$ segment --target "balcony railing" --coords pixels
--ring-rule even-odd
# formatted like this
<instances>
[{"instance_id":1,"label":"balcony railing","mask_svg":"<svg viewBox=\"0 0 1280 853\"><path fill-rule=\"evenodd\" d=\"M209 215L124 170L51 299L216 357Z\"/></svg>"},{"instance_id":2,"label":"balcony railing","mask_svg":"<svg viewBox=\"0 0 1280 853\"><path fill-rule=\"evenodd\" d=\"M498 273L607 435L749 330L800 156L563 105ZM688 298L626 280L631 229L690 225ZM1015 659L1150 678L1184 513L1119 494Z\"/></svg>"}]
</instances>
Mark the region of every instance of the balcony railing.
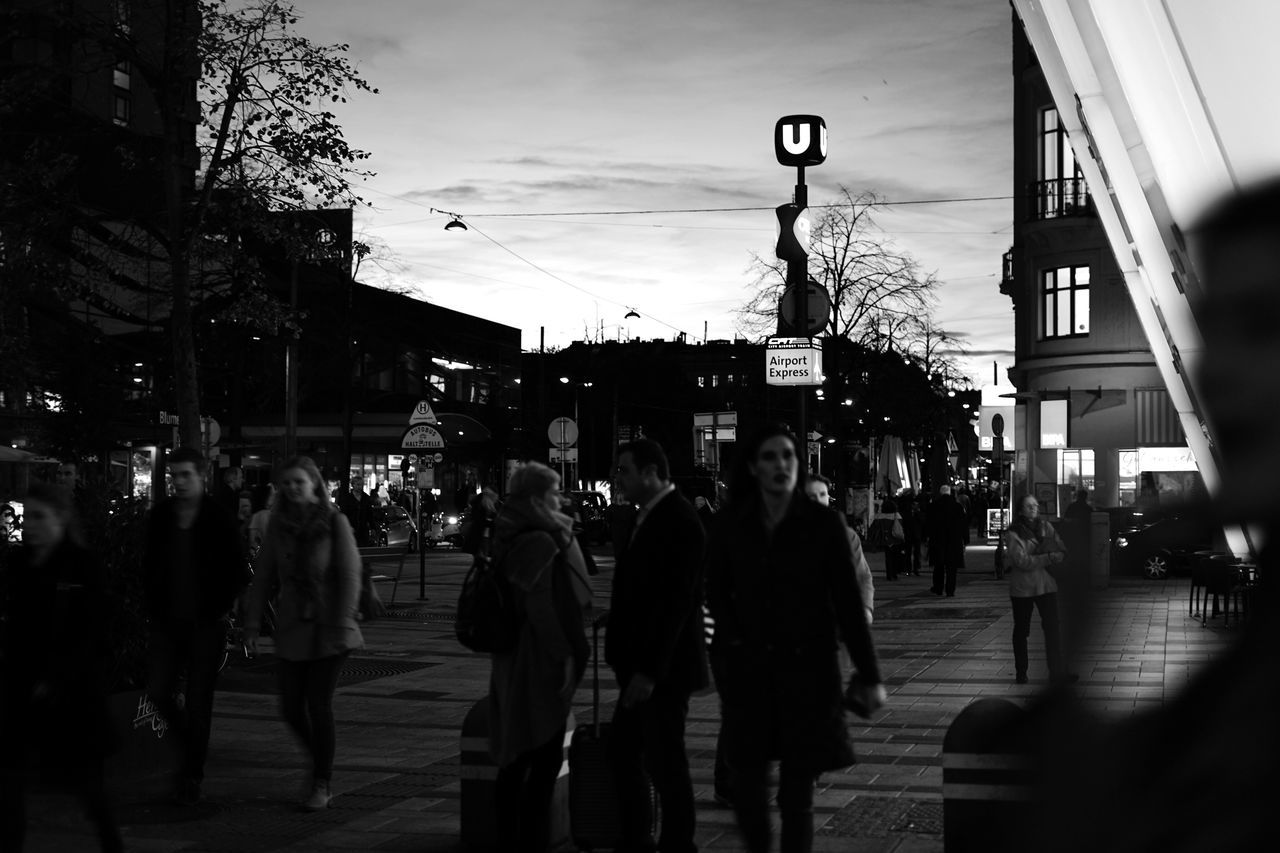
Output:
<instances>
[{"instance_id":1,"label":"balcony railing","mask_svg":"<svg viewBox=\"0 0 1280 853\"><path fill-rule=\"evenodd\" d=\"M1046 219L1071 216L1090 215L1093 209L1085 181L1082 177L1074 177L1033 182L1030 186L1033 219Z\"/></svg>"}]
</instances>

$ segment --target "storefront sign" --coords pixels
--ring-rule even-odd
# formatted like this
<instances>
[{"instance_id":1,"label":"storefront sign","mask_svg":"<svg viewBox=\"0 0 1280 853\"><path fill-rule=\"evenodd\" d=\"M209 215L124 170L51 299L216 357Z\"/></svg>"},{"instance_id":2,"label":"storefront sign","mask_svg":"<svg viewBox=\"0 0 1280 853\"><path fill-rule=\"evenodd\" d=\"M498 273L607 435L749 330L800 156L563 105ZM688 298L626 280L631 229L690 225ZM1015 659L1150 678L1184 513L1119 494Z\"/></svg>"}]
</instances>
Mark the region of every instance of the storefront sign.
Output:
<instances>
[{"instance_id":1,"label":"storefront sign","mask_svg":"<svg viewBox=\"0 0 1280 853\"><path fill-rule=\"evenodd\" d=\"M1067 400L1045 400L1040 402L1040 449L1063 449L1068 447L1068 424L1069 404Z\"/></svg>"},{"instance_id":2,"label":"storefront sign","mask_svg":"<svg viewBox=\"0 0 1280 853\"><path fill-rule=\"evenodd\" d=\"M994 449L994 439L995 433L992 422L994 416L998 414L1003 418L1004 426L1002 435L1004 440L1003 445L1005 451L1013 451L1016 447L1017 442L1016 431L1013 427L1015 420L1015 408L1014 404L1004 405L990 405L984 404L980 406L978 430L980 451L990 451Z\"/></svg>"},{"instance_id":3,"label":"storefront sign","mask_svg":"<svg viewBox=\"0 0 1280 853\"><path fill-rule=\"evenodd\" d=\"M1190 447L1142 447L1137 450L1138 468L1140 472L1161 472L1194 471L1199 470Z\"/></svg>"},{"instance_id":4,"label":"storefront sign","mask_svg":"<svg viewBox=\"0 0 1280 853\"><path fill-rule=\"evenodd\" d=\"M781 338L775 337L768 340L766 351L766 383L770 385L785 386L807 386L820 385L822 381L822 356L821 347L810 338Z\"/></svg>"}]
</instances>

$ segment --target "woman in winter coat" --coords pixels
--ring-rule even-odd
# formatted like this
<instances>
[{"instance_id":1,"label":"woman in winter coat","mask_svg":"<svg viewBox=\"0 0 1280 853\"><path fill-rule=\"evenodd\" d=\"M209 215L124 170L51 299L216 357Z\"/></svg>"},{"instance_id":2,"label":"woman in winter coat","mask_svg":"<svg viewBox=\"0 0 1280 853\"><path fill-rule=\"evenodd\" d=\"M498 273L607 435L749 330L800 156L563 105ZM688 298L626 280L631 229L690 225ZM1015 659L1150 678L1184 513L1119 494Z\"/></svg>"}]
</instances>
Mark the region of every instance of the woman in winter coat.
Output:
<instances>
[{"instance_id":1,"label":"woman in winter coat","mask_svg":"<svg viewBox=\"0 0 1280 853\"><path fill-rule=\"evenodd\" d=\"M99 560L69 535L73 515L71 490L47 484L34 484L24 500L24 538L21 546L12 546L5 555L0 650L0 850L21 853L25 834L24 781L28 774L27 753L31 747L38 751L42 766L79 797L96 828L102 851L122 851L122 840L110 807L104 781L104 760L112 746L105 682L111 648L107 635L110 618L105 572Z\"/></svg>"},{"instance_id":2,"label":"woman in winter coat","mask_svg":"<svg viewBox=\"0 0 1280 853\"><path fill-rule=\"evenodd\" d=\"M357 619L362 567L355 539L347 519L333 507L316 464L301 455L286 462L277 479L278 496L258 555L253 583L246 600L245 645L255 654L263 611L273 589L277 589L275 647L279 667L282 715L308 751L312 765L311 785L303 807L313 811L327 808L331 798L331 776L336 740L332 702L339 675L350 651L364 645Z\"/></svg>"},{"instance_id":3,"label":"woman in winter coat","mask_svg":"<svg viewBox=\"0 0 1280 853\"><path fill-rule=\"evenodd\" d=\"M550 804L561 765L567 714L588 660L589 649L584 630L584 615L591 605L591 590L582 553L572 534L572 519L561 512L560 479L554 470L533 461L516 469L509 482L507 498L494 522L490 547L494 563L514 591L522 622L514 650L492 655L489 702L491 727L490 752L499 769L496 784L496 815L500 850L544 852L548 845Z\"/></svg>"},{"instance_id":4,"label":"woman in winter coat","mask_svg":"<svg viewBox=\"0 0 1280 853\"><path fill-rule=\"evenodd\" d=\"M1061 647L1057 599L1058 585L1050 570L1051 566L1061 565L1065 560L1066 548L1062 540L1048 522L1039 518L1039 504L1035 496L1027 495L1020 501L1016 519L1004 532L1004 565L1008 579L1014 616L1013 643L1016 683L1025 684L1028 680L1028 639L1033 608L1038 609L1045 638L1046 661L1051 682L1072 682L1078 678L1064 669Z\"/></svg>"},{"instance_id":5,"label":"woman in winter coat","mask_svg":"<svg viewBox=\"0 0 1280 853\"><path fill-rule=\"evenodd\" d=\"M854 764L855 758L843 718L846 705L867 716L883 705L885 694L860 592L851 566L852 554L843 518L807 499L797 488L797 441L785 426L763 428L741 448L727 508L718 514L707 553L707 605L716 626L710 656L721 701L724 744L732 774L732 798L739 829L750 853L769 851L771 834L767 790L770 761L780 760L778 802L782 819L781 851L802 853L813 848L813 784L820 773ZM843 696L838 645L843 640L857 670Z\"/></svg>"}]
</instances>

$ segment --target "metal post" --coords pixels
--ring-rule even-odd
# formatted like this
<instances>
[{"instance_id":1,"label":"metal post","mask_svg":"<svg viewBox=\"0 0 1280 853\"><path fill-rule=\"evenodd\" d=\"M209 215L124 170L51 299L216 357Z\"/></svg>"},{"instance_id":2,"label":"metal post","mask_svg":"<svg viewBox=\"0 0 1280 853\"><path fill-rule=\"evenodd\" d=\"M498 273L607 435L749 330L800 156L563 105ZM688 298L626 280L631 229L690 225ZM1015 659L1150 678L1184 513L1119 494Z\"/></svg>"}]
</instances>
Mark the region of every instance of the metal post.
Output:
<instances>
[{"instance_id":1,"label":"metal post","mask_svg":"<svg viewBox=\"0 0 1280 853\"><path fill-rule=\"evenodd\" d=\"M788 261L787 272L788 285L793 288L793 295L795 310L795 322L797 337L807 336L807 260L794 261ZM806 446L797 449L798 465L798 476L804 477L807 463L806 395L808 390L808 386L800 386L798 390L796 435ZM805 183L804 166L797 166L797 183L795 189L795 203L802 212L807 208L807 187Z\"/></svg>"},{"instance_id":2,"label":"metal post","mask_svg":"<svg viewBox=\"0 0 1280 853\"><path fill-rule=\"evenodd\" d=\"M415 482L415 496L417 509L418 525L419 581L419 601L426 601L425 590L425 559L426 543L423 510L424 501L422 500L421 489ZM415 480L417 479L423 468L426 458L425 454L418 454L417 459L417 464L415 468Z\"/></svg>"},{"instance_id":3,"label":"metal post","mask_svg":"<svg viewBox=\"0 0 1280 853\"><path fill-rule=\"evenodd\" d=\"M296 453L297 441L298 395L298 332L292 328L289 333L290 337L286 349L286 384L285 459L290 458ZM290 283L290 309L292 315L297 312L298 289L298 260L294 259L291 266Z\"/></svg>"}]
</instances>

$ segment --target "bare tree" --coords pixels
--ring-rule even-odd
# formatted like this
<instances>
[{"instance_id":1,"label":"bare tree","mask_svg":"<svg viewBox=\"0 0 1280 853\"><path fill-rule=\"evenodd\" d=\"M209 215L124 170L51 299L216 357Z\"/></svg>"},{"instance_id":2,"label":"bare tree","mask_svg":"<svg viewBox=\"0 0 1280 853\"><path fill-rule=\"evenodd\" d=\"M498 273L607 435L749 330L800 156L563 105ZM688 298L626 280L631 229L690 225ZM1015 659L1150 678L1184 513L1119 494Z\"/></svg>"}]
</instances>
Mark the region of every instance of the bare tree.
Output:
<instances>
[{"instance_id":1,"label":"bare tree","mask_svg":"<svg viewBox=\"0 0 1280 853\"><path fill-rule=\"evenodd\" d=\"M865 345L893 329L892 321L925 315L933 308L938 283L934 275L923 273L918 262L908 253L894 246L892 240L877 227L871 213L880 199L870 191L855 195L841 186L841 201L825 208L814 223L809 250L808 274L826 288L834 306L825 331L828 336L846 338ZM786 262L754 255L749 269L755 276L749 300L737 311L739 329L756 338L773 333L777 320L778 302L785 289Z\"/></svg>"}]
</instances>

